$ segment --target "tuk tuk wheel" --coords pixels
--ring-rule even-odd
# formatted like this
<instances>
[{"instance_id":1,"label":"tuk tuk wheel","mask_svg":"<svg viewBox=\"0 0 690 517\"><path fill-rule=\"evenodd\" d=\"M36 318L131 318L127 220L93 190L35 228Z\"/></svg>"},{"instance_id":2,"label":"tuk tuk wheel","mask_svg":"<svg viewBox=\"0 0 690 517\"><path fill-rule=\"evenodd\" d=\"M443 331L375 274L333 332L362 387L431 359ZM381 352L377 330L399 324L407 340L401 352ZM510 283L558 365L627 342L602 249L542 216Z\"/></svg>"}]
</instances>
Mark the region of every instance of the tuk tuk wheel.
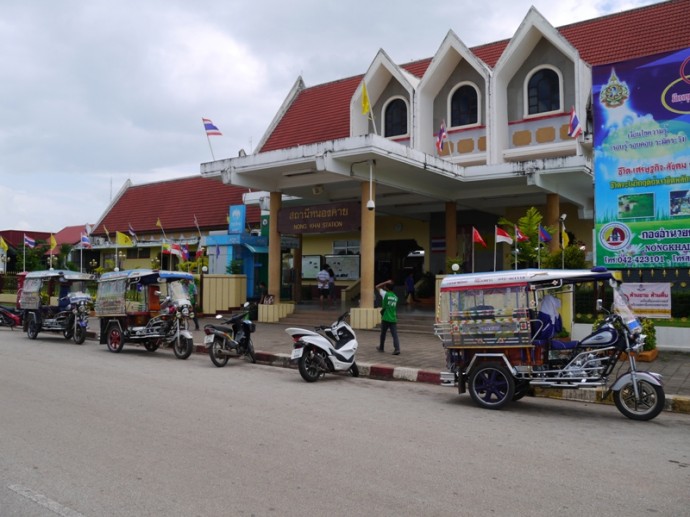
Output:
<instances>
[{"instance_id":1,"label":"tuk tuk wheel","mask_svg":"<svg viewBox=\"0 0 690 517\"><path fill-rule=\"evenodd\" d=\"M147 351L152 352L156 351L159 347L159 341L149 340L144 342L144 346Z\"/></svg>"},{"instance_id":2,"label":"tuk tuk wheel","mask_svg":"<svg viewBox=\"0 0 690 517\"><path fill-rule=\"evenodd\" d=\"M27 337L32 340L36 339L37 336L39 331L38 324L36 321L35 317L31 316L28 323L27 328Z\"/></svg>"},{"instance_id":3,"label":"tuk tuk wheel","mask_svg":"<svg viewBox=\"0 0 690 517\"><path fill-rule=\"evenodd\" d=\"M80 325L77 325L74 331L74 342L79 345L83 344L86 338L86 329Z\"/></svg>"},{"instance_id":4,"label":"tuk tuk wheel","mask_svg":"<svg viewBox=\"0 0 690 517\"><path fill-rule=\"evenodd\" d=\"M506 367L499 363L490 362L479 365L470 372L468 383L470 395L474 402L480 406L487 409L499 409L512 400L515 394L515 382L512 376Z\"/></svg>"},{"instance_id":5,"label":"tuk tuk wheel","mask_svg":"<svg viewBox=\"0 0 690 517\"><path fill-rule=\"evenodd\" d=\"M63 337L67 340L68 340L72 339L73 335L73 331L71 327L67 328L63 331Z\"/></svg>"},{"instance_id":6,"label":"tuk tuk wheel","mask_svg":"<svg viewBox=\"0 0 690 517\"><path fill-rule=\"evenodd\" d=\"M180 337L179 342L175 342L173 349L175 356L179 359L185 359L189 358L193 351L194 345L192 339L183 337Z\"/></svg>"},{"instance_id":7,"label":"tuk tuk wheel","mask_svg":"<svg viewBox=\"0 0 690 517\"><path fill-rule=\"evenodd\" d=\"M115 323L111 323L108 327L107 332L107 346L110 351L114 353L118 353L122 350L124 343L121 330L119 326Z\"/></svg>"}]
</instances>

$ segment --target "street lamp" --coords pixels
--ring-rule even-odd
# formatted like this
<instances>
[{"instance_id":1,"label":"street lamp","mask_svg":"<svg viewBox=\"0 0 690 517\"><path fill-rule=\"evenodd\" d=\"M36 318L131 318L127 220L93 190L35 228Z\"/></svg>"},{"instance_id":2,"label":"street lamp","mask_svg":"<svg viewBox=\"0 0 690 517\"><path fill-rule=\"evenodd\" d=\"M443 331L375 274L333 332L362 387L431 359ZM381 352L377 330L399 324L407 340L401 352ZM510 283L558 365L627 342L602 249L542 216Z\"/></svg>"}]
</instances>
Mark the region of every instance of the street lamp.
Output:
<instances>
[{"instance_id":1,"label":"street lamp","mask_svg":"<svg viewBox=\"0 0 690 517\"><path fill-rule=\"evenodd\" d=\"M96 269L97 266L98 268L99 263L96 259L92 259L89 263L90 266L92 271Z\"/></svg>"},{"instance_id":2,"label":"street lamp","mask_svg":"<svg viewBox=\"0 0 690 517\"><path fill-rule=\"evenodd\" d=\"M160 265L160 259L157 257L155 257L151 259L151 265L152 269L159 269Z\"/></svg>"},{"instance_id":3,"label":"street lamp","mask_svg":"<svg viewBox=\"0 0 690 517\"><path fill-rule=\"evenodd\" d=\"M116 264L115 271L119 271L120 270L119 265L126 259L127 255L125 252L121 251L117 253L116 258Z\"/></svg>"},{"instance_id":4,"label":"street lamp","mask_svg":"<svg viewBox=\"0 0 690 517\"><path fill-rule=\"evenodd\" d=\"M50 270L52 270L54 266L58 259L58 257L54 255L49 255L48 259L47 257L47 262Z\"/></svg>"},{"instance_id":5,"label":"street lamp","mask_svg":"<svg viewBox=\"0 0 690 517\"><path fill-rule=\"evenodd\" d=\"M3 254L5 255L0 256L0 261L3 265L3 271L6 275L7 273L8 263L9 263L11 259L7 254Z\"/></svg>"}]
</instances>

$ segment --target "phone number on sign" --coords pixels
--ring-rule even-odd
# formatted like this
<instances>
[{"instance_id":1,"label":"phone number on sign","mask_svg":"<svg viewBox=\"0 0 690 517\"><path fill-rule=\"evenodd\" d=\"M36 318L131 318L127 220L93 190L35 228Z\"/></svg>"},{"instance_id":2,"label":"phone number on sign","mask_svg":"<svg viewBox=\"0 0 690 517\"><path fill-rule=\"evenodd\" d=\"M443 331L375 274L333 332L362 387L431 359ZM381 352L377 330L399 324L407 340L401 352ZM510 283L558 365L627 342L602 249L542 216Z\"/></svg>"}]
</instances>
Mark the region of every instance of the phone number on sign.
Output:
<instances>
[{"instance_id":1,"label":"phone number on sign","mask_svg":"<svg viewBox=\"0 0 690 517\"><path fill-rule=\"evenodd\" d=\"M666 258L664 256L656 255L644 255L642 256L628 256L608 257L604 257L604 262L607 264L662 264L666 262Z\"/></svg>"}]
</instances>

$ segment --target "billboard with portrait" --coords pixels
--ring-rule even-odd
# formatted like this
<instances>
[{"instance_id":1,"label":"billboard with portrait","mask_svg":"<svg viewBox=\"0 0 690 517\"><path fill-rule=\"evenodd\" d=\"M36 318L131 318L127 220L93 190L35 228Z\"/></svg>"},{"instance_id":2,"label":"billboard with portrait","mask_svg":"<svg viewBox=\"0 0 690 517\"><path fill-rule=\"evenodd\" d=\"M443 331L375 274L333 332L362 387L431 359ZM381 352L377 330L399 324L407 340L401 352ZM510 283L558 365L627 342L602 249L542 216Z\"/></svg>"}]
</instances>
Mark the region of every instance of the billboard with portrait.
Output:
<instances>
[{"instance_id":1,"label":"billboard with portrait","mask_svg":"<svg viewBox=\"0 0 690 517\"><path fill-rule=\"evenodd\" d=\"M595 229L596 263L609 268L667 268L690 267L690 47L682 50L649 56L593 68L593 100L595 199Z\"/></svg>"}]
</instances>

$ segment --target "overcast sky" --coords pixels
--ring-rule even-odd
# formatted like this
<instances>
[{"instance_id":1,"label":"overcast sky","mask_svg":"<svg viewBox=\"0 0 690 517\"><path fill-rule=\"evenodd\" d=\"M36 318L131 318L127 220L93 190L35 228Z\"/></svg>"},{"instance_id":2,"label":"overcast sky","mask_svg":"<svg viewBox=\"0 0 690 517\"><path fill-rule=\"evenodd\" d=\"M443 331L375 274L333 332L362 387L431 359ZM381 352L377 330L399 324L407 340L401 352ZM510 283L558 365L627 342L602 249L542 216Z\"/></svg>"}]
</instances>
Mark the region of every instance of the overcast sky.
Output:
<instances>
[{"instance_id":1,"label":"overcast sky","mask_svg":"<svg viewBox=\"0 0 690 517\"><path fill-rule=\"evenodd\" d=\"M364 73L381 47L397 64L433 56L450 29L469 47L511 37L533 4L555 27L655 2L659 0L466 0L423 2L416 0L379 1L277 0L0 0L0 46L3 50L0 71L0 230L14 229L57 232L66 226L96 223L127 179L139 184L198 174L200 163L212 160L201 117L211 118L224 135L210 138L216 159L236 156L241 147L251 153L299 75L310 86ZM203 199L192 199L188 202L203 205Z\"/></svg>"}]
</instances>

